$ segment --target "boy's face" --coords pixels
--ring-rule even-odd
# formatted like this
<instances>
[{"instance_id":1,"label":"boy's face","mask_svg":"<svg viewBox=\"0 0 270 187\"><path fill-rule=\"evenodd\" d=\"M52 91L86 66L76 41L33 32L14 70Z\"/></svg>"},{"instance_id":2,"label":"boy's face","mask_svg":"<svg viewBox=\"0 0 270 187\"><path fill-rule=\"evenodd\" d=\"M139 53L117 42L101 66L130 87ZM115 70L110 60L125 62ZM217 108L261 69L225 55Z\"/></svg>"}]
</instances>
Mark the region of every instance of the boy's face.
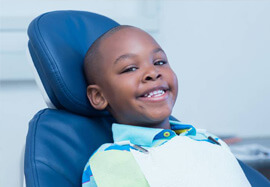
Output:
<instances>
[{"instance_id":1,"label":"boy's face","mask_svg":"<svg viewBox=\"0 0 270 187\"><path fill-rule=\"evenodd\" d=\"M176 99L178 89L177 82L177 78L169 64L165 53L152 37L140 29L130 27L132 28L124 28L114 33L100 43L99 49L100 55L99 60L101 73L100 71L101 78L96 81L100 92L106 101L107 108L119 123L142 126L167 128L164 126L169 125L168 118L170 115Z\"/></svg>"}]
</instances>

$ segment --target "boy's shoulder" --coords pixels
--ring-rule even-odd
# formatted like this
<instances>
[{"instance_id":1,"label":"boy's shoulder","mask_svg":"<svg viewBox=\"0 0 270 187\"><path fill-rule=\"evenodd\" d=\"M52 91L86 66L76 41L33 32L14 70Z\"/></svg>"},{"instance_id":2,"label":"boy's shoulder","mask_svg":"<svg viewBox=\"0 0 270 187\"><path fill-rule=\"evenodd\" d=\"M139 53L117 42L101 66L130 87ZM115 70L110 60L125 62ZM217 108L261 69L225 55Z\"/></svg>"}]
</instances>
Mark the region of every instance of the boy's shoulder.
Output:
<instances>
[{"instance_id":1,"label":"boy's shoulder","mask_svg":"<svg viewBox=\"0 0 270 187\"><path fill-rule=\"evenodd\" d=\"M128 143L124 143L124 144L120 142L115 142L117 143L106 143L102 145L97 149L93 155L99 152L103 152L111 150L127 151L130 151L130 148L132 148L130 144Z\"/></svg>"},{"instance_id":2,"label":"boy's shoulder","mask_svg":"<svg viewBox=\"0 0 270 187\"><path fill-rule=\"evenodd\" d=\"M130 146L128 145L119 145L115 143L106 143L102 145L91 155L86 164L84 171L85 172L89 170L90 170L90 168L89 166L98 159L99 161L98 157L102 158L104 162L107 160L111 160L112 156L112 155L116 155L116 158L120 154L124 152L130 152Z\"/></svg>"},{"instance_id":3,"label":"boy's shoulder","mask_svg":"<svg viewBox=\"0 0 270 187\"><path fill-rule=\"evenodd\" d=\"M112 181L114 183L122 183L129 182L126 184L133 184L127 186L148 186L146 181L143 175L140 170L140 169L130 151L131 146L127 144L125 145L121 145L114 143L107 143L100 146L96 152L90 157L84 169L83 174L82 181L85 186L92 184L92 186L98 186L95 184L104 183L108 184ZM104 177L104 176L106 176L106 181Z\"/></svg>"}]
</instances>

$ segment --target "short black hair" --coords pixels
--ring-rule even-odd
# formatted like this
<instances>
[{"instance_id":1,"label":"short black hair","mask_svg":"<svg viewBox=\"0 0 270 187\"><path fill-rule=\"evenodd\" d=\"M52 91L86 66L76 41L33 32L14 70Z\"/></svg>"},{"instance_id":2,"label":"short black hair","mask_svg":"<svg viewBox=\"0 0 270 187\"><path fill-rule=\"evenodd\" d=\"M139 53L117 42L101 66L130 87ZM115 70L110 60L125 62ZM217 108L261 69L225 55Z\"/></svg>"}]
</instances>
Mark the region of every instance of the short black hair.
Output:
<instances>
[{"instance_id":1,"label":"short black hair","mask_svg":"<svg viewBox=\"0 0 270 187\"><path fill-rule=\"evenodd\" d=\"M110 36L114 33L122 29L132 27L134 26L126 25L120 25L118 26L113 28L102 35L96 40L94 42L89 48L85 56L84 61L84 72L86 79L88 85L97 83L96 82L97 77L98 73L100 76L100 72L98 64L99 62L99 54L100 56L99 48L101 41L102 41Z\"/></svg>"}]
</instances>

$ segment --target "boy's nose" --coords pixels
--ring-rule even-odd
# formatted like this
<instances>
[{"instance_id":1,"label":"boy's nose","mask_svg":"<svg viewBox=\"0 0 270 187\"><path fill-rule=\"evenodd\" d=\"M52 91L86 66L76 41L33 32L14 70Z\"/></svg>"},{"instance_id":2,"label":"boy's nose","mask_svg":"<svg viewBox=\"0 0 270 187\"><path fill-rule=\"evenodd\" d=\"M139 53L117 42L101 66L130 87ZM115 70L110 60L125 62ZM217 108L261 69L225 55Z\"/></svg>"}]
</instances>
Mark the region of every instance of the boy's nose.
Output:
<instances>
[{"instance_id":1,"label":"boy's nose","mask_svg":"<svg viewBox=\"0 0 270 187\"><path fill-rule=\"evenodd\" d=\"M156 68L150 68L152 69L148 69L148 71L146 71L143 77L143 82L151 81L155 81L157 79L161 77L161 75Z\"/></svg>"}]
</instances>

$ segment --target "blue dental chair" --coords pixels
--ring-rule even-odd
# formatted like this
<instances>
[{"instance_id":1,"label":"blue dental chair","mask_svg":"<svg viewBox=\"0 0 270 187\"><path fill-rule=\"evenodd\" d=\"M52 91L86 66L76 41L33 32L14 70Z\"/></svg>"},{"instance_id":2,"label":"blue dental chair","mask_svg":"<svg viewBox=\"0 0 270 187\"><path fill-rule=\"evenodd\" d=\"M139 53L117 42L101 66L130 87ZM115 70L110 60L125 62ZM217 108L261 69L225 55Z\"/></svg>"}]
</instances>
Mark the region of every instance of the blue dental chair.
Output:
<instances>
[{"instance_id":1,"label":"blue dental chair","mask_svg":"<svg viewBox=\"0 0 270 187\"><path fill-rule=\"evenodd\" d=\"M80 11L56 11L43 14L32 21L28 29L29 41L28 45L30 53L44 90L46 94L49 108L39 111L30 122L26 141L25 158L25 167L24 169L27 187L72 187L81 186L81 178L84 166L92 153L103 143L112 142L111 124L115 121L106 111L98 111L92 108L87 99L86 94L86 82L83 73L83 67L82 67L84 56L90 46L97 38L110 29L119 25L118 23L106 17L92 13ZM239 162L252 186L270 186L269 181L256 171L239 161Z\"/></svg>"}]
</instances>

